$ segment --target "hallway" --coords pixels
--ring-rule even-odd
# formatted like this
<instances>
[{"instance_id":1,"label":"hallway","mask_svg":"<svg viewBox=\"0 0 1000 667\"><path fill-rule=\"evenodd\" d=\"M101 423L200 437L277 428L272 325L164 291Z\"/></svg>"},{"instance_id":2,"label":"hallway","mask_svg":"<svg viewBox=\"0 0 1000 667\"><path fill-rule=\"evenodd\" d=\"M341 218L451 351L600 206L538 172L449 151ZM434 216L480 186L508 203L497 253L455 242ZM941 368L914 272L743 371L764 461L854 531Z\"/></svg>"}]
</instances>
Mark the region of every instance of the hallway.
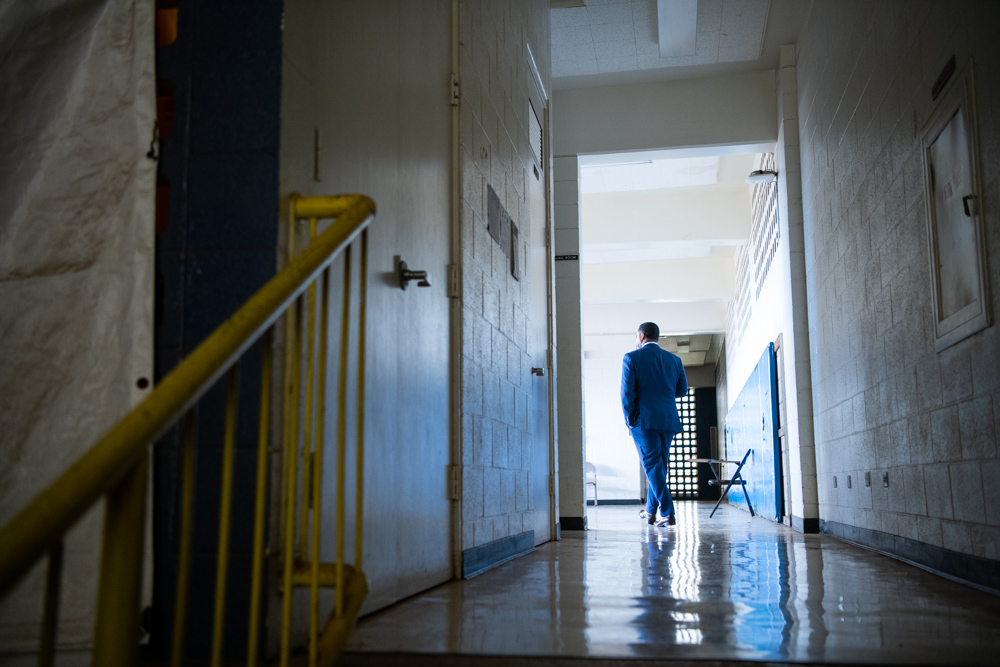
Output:
<instances>
[{"instance_id":1,"label":"hallway","mask_svg":"<svg viewBox=\"0 0 1000 667\"><path fill-rule=\"evenodd\" d=\"M515 655L560 658L575 656L640 659L912 664L995 664L1000 606L998 597L824 535L798 533L724 504L711 520L712 502L679 502L677 527L650 528L636 517L638 506L588 507L589 532L564 532L562 541L543 544L536 551L468 581L452 581L361 620L343 657L346 664L411 664L397 653ZM429 656L412 664L432 664Z\"/></svg>"}]
</instances>

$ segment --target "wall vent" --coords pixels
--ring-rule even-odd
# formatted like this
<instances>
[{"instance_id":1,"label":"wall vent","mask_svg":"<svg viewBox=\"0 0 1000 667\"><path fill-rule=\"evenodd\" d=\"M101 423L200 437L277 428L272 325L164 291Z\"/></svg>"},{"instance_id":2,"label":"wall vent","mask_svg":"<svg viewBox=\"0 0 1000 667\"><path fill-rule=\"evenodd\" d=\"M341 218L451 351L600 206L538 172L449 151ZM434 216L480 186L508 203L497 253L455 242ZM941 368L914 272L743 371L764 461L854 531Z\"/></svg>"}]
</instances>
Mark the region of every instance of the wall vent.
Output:
<instances>
[{"instance_id":1,"label":"wall vent","mask_svg":"<svg viewBox=\"0 0 1000 667\"><path fill-rule=\"evenodd\" d=\"M543 152L543 131L536 112L529 98L528 104L529 108L528 120L529 122L529 135L531 150L537 162L538 167L544 171Z\"/></svg>"}]
</instances>

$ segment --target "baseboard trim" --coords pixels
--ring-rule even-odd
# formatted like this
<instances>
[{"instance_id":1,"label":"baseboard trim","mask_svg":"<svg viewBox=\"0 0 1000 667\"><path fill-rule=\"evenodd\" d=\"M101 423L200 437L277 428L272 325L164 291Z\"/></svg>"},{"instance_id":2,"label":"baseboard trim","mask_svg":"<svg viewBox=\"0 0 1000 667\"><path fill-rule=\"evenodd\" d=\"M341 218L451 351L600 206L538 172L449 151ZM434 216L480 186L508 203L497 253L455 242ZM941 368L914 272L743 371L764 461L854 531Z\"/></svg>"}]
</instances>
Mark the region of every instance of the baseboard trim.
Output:
<instances>
[{"instance_id":1,"label":"baseboard trim","mask_svg":"<svg viewBox=\"0 0 1000 667\"><path fill-rule=\"evenodd\" d=\"M462 558L463 578L469 579L495 567L534 550L534 531L532 530L497 540L463 551Z\"/></svg>"},{"instance_id":2,"label":"baseboard trim","mask_svg":"<svg viewBox=\"0 0 1000 667\"><path fill-rule=\"evenodd\" d=\"M509 655L466 654L381 652L353 651L348 650L340 654L336 664L341 667L369 667L374 664L383 667L467 667L472 664L478 667L510 667L517 664L526 667L578 667L583 664L592 667L663 667L667 665L674 667L746 667L751 664L766 667L803 667L804 663L772 660L765 662L749 662L745 660L728 659L680 658L674 657L667 660L656 658L589 656L585 659L578 656L525 654ZM851 663L851 667L882 667L879 663L862 662Z\"/></svg>"},{"instance_id":3,"label":"baseboard trim","mask_svg":"<svg viewBox=\"0 0 1000 667\"><path fill-rule=\"evenodd\" d=\"M586 521L586 517L560 517L560 525L562 531L581 531L586 530L587 523Z\"/></svg>"},{"instance_id":4,"label":"baseboard trim","mask_svg":"<svg viewBox=\"0 0 1000 667\"><path fill-rule=\"evenodd\" d=\"M950 579L993 593L1000 594L1000 568L997 561L961 553L883 532L824 520L819 520L820 532L906 562Z\"/></svg>"},{"instance_id":5,"label":"baseboard trim","mask_svg":"<svg viewBox=\"0 0 1000 667\"><path fill-rule=\"evenodd\" d=\"M804 519L791 514L791 527L798 532L811 534L820 532L820 520L817 518Z\"/></svg>"},{"instance_id":6,"label":"baseboard trim","mask_svg":"<svg viewBox=\"0 0 1000 667\"><path fill-rule=\"evenodd\" d=\"M597 506L612 505L639 505L643 504L643 501L636 499L610 499L606 500L600 500ZM596 501L588 499L587 504L589 506L594 506Z\"/></svg>"}]
</instances>

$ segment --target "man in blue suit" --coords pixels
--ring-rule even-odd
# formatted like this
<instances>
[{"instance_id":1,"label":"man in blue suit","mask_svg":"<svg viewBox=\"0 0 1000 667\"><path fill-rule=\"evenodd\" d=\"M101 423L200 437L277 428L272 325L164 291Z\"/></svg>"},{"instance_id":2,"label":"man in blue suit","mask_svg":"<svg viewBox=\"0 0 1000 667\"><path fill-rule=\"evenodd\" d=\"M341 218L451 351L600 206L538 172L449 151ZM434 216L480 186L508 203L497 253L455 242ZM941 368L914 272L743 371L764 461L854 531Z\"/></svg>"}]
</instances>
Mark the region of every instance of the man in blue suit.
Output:
<instances>
[{"instance_id":1,"label":"man in blue suit","mask_svg":"<svg viewBox=\"0 0 1000 667\"><path fill-rule=\"evenodd\" d=\"M680 358L661 348L658 343L659 329L655 323L647 322L640 325L636 337L636 350L624 355L621 385L621 398L626 424L633 438L649 483L645 510L639 515L651 525L674 525L676 521L673 502L667 483L669 451L674 435L684 430L676 407L676 398L686 395L688 388L686 375ZM662 518L660 522L655 521L658 509Z\"/></svg>"}]
</instances>

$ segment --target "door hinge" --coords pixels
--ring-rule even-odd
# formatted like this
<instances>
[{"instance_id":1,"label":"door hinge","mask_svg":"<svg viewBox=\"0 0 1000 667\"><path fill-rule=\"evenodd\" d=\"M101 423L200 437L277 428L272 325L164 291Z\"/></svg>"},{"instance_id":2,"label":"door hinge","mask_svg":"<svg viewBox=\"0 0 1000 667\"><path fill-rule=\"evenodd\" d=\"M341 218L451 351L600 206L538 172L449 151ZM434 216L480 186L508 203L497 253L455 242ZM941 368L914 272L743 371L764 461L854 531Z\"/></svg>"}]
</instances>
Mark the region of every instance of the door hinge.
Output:
<instances>
[{"instance_id":1,"label":"door hinge","mask_svg":"<svg viewBox=\"0 0 1000 667\"><path fill-rule=\"evenodd\" d=\"M458 106L461 96L460 83L457 71L452 73L451 88L451 106Z\"/></svg>"},{"instance_id":2,"label":"door hinge","mask_svg":"<svg viewBox=\"0 0 1000 667\"><path fill-rule=\"evenodd\" d=\"M447 268L448 292L448 296L451 298L456 298L460 297L458 273L458 267L454 264L449 264Z\"/></svg>"},{"instance_id":3,"label":"door hinge","mask_svg":"<svg viewBox=\"0 0 1000 667\"><path fill-rule=\"evenodd\" d=\"M449 493L449 500L461 500L462 496L461 482L462 472L461 466L455 465L450 466Z\"/></svg>"},{"instance_id":4,"label":"door hinge","mask_svg":"<svg viewBox=\"0 0 1000 667\"><path fill-rule=\"evenodd\" d=\"M548 478L548 491L550 496L555 496L555 476L551 475Z\"/></svg>"},{"instance_id":5,"label":"door hinge","mask_svg":"<svg viewBox=\"0 0 1000 667\"><path fill-rule=\"evenodd\" d=\"M547 227L545 229L545 247L550 249L551 245L551 228Z\"/></svg>"},{"instance_id":6,"label":"door hinge","mask_svg":"<svg viewBox=\"0 0 1000 667\"><path fill-rule=\"evenodd\" d=\"M546 351L546 365L547 369L551 372L554 366L553 363L553 350L550 346Z\"/></svg>"}]
</instances>

